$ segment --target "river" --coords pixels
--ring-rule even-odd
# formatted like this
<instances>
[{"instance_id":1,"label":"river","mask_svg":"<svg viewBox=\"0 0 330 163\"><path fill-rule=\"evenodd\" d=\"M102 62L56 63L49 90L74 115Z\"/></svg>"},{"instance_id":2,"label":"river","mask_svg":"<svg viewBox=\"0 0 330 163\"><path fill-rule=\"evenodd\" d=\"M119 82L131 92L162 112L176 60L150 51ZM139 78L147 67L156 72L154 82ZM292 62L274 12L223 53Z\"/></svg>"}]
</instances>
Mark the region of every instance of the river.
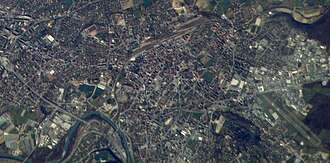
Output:
<instances>
[{"instance_id":1,"label":"river","mask_svg":"<svg viewBox=\"0 0 330 163\"><path fill-rule=\"evenodd\" d=\"M279 16L284 16L288 18L288 22L296 29L304 31L309 39L313 39L317 40L322 44L326 46L327 46L328 50L330 50L330 13L328 10L327 12L324 16L314 23L312 24L306 24L300 23L294 20L290 14L286 14L282 13L276 15Z\"/></svg>"},{"instance_id":2,"label":"river","mask_svg":"<svg viewBox=\"0 0 330 163\"><path fill-rule=\"evenodd\" d=\"M19 162L23 162L24 160L24 158L17 156L15 156L7 154L0 154L0 158L5 159L15 160ZM30 163L30 161L27 161L27 163Z\"/></svg>"},{"instance_id":3,"label":"river","mask_svg":"<svg viewBox=\"0 0 330 163\"><path fill-rule=\"evenodd\" d=\"M124 149L125 149L125 153L127 158L126 161L127 163L131 163L131 155L128 148L127 141L125 137L125 134L108 118L102 114L98 112L89 112L81 117L81 119L86 120L88 120L94 117L96 117L100 118L106 122L116 131L117 131ZM76 135L74 133L76 132L79 127L81 122L80 121L76 121L76 122L71 128L69 132L67 138L66 136L65 141L64 150L60 159L53 162L60 162L65 159L67 155L69 155L70 154L65 151L67 151L69 146L72 142L72 138Z\"/></svg>"},{"instance_id":4,"label":"river","mask_svg":"<svg viewBox=\"0 0 330 163\"><path fill-rule=\"evenodd\" d=\"M93 118L99 118L103 120L109 124L115 131L117 131L121 141L121 143L125 151L126 157L126 161L127 163L131 163L132 161L131 152L130 154L129 149L125 135L119 128L117 128L116 124L111 121L110 119L98 112L89 112L82 116L81 119L85 120L89 120ZM65 142L61 157L60 159L46 162L53 162L57 163L62 161L71 153L67 153L67 151L70 145L74 139L72 139L76 136L75 134L80 125L81 122L79 120L75 122L75 123L70 129L67 136L62 139L65 139ZM14 160L21 162L25 159L24 158L17 156L6 154L0 154L0 158L4 158ZM111 153L118 162L122 162L119 157L114 154L111 149L105 148L107 149L99 149L101 150L105 150ZM27 163L31 162L32 161L28 160Z\"/></svg>"}]
</instances>

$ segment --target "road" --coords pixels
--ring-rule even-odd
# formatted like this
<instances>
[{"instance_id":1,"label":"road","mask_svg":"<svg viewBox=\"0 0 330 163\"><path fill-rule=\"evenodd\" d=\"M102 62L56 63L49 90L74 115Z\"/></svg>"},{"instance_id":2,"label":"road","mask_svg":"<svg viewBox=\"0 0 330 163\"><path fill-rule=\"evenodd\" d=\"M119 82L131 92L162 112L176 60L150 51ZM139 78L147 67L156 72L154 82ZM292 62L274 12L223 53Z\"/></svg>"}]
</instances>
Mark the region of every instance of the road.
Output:
<instances>
[{"instance_id":1,"label":"road","mask_svg":"<svg viewBox=\"0 0 330 163\"><path fill-rule=\"evenodd\" d=\"M37 92L32 88L28 85L28 83L19 73L14 70L14 67L9 61L6 57L0 56L0 63L5 69L6 70L10 73L12 73L23 83L25 87L29 90L36 96L41 100L45 102L56 109L54 112L58 110L59 111L72 117L84 123L88 123L87 122L83 120L79 117L65 110L59 106L59 105L52 101L43 97L42 95ZM35 147L24 160L23 162L26 162L31 155L35 150L37 147L36 145Z\"/></svg>"},{"instance_id":2,"label":"road","mask_svg":"<svg viewBox=\"0 0 330 163\"><path fill-rule=\"evenodd\" d=\"M83 120L79 117L65 110L56 103L46 98L45 98L40 94L32 88L29 85L25 80L19 73L14 70L13 66L6 57L1 57L0 60L0 64L9 72L14 74L24 85L27 89L28 89L35 95L40 99L45 102L51 106L55 108L59 111L72 117L84 123L88 123L87 122Z\"/></svg>"},{"instance_id":3,"label":"road","mask_svg":"<svg viewBox=\"0 0 330 163\"><path fill-rule=\"evenodd\" d=\"M133 50L133 52L129 58L122 67L119 74L116 78L114 83L115 83L117 83L119 78L122 76L125 69L125 68L132 58L135 58L143 54L143 52L151 49L165 41L177 37L186 33L195 27L203 24L210 21L205 17L200 16L196 18L188 21L177 27L177 30L173 33L169 35L163 37L159 39L153 40L145 44L138 48ZM115 93L117 89L117 88L116 84L115 85L112 90L112 94L114 97L117 105L118 105L117 100Z\"/></svg>"}]
</instances>

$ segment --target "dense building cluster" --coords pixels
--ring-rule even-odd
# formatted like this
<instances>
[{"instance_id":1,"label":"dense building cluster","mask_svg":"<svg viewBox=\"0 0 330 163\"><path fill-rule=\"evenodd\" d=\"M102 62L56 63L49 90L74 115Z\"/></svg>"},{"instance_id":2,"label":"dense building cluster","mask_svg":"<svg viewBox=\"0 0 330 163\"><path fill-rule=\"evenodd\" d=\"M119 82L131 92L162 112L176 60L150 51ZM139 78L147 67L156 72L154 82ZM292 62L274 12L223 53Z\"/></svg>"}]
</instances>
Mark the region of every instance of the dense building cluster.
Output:
<instances>
[{"instance_id":1,"label":"dense building cluster","mask_svg":"<svg viewBox=\"0 0 330 163\"><path fill-rule=\"evenodd\" d=\"M269 2L261 0L243 2L238 0L225 1L203 0L79 0L16 1L0 1L0 134L1 152L16 156L19 161L45 162L49 161L62 162L89 162L107 160L122 162L154 162L169 161L200 162L204 161L215 162L270 162L310 160L324 162L330 158L325 145L330 129L324 129L321 133L315 133L302 122L313 106L307 103L304 84L321 81L325 87L330 76L330 64L329 49L317 41L307 38L306 33L293 27L288 16L278 15L284 5L290 9L295 3L286 0ZM312 4L305 2L303 7L322 13L330 1L319 1ZM301 6L297 6L296 14L302 14ZM312 21L307 18L296 18L302 21Z\"/></svg>"}]
</instances>

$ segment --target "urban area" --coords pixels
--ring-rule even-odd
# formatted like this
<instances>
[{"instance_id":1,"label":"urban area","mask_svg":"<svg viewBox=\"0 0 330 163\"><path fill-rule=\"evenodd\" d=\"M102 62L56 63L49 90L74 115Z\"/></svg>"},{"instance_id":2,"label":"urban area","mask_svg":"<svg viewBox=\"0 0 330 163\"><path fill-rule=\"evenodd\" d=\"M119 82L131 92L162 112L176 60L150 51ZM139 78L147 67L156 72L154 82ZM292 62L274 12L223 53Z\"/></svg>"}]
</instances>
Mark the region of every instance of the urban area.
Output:
<instances>
[{"instance_id":1,"label":"urban area","mask_svg":"<svg viewBox=\"0 0 330 163\"><path fill-rule=\"evenodd\" d=\"M45 0L0 0L0 162L29 162L33 163L54 162L176 162L184 163L253 162L271 163L276 162L329 162L330 143L330 108L330 43L310 37L304 29L328 21L330 0ZM330 38L329 28L321 35Z\"/></svg>"}]
</instances>

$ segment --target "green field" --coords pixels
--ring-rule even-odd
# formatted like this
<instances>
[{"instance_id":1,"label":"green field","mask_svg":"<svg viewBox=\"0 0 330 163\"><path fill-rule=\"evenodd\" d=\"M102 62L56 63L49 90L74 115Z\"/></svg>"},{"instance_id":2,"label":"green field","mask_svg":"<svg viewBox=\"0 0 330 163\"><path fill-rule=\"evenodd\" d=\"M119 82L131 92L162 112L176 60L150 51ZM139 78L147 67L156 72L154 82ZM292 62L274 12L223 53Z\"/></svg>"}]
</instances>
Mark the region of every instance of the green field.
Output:
<instances>
[{"instance_id":1,"label":"green field","mask_svg":"<svg viewBox=\"0 0 330 163\"><path fill-rule=\"evenodd\" d=\"M207 82L211 82L215 76L208 71L207 71L205 72L204 72L202 76L203 76L203 77Z\"/></svg>"},{"instance_id":2,"label":"green field","mask_svg":"<svg viewBox=\"0 0 330 163\"><path fill-rule=\"evenodd\" d=\"M4 130L10 125L6 122L5 122L1 124L0 127L1 130Z\"/></svg>"},{"instance_id":3,"label":"green field","mask_svg":"<svg viewBox=\"0 0 330 163\"><path fill-rule=\"evenodd\" d=\"M230 0L220 0L218 1L217 2L217 3L215 7L215 12L220 15L223 14L227 13L227 11L228 11L231 6L232 8L232 2L231 4Z\"/></svg>"},{"instance_id":4,"label":"green field","mask_svg":"<svg viewBox=\"0 0 330 163\"><path fill-rule=\"evenodd\" d=\"M198 144L198 141L196 140L190 139L187 143L187 147L191 149L191 150L195 150Z\"/></svg>"},{"instance_id":5,"label":"green field","mask_svg":"<svg viewBox=\"0 0 330 163\"><path fill-rule=\"evenodd\" d=\"M273 109L275 111L273 108L273 106L268 103L262 96L258 96L258 100L259 98L261 103L260 104L260 105L264 112L272 122L275 122L275 120L272 115L273 114L269 112L269 109Z\"/></svg>"},{"instance_id":6,"label":"green field","mask_svg":"<svg viewBox=\"0 0 330 163\"><path fill-rule=\"evenodd\" d=\"M319 135L318 135L321 140L325 142L330 143L330 130L322 129Z\"/></svg>"},{"instance_id":7,"label":"green field","mask_svg":"<svg viewBox=\"0 0 330 163\"><path fill-rule=\"evenodd\" d=\"M83 85L80 85L78 89L83 92L84 92L84 93L87 99L88 98L91 96L92 96L93 92L95 88L95 86L91 86L86 84L81 84Z\"/></svg>"},{"instance_id":8,"label":"green field","mask_svg":"<svg viewBox=\"0 0 330 163\"><path fill-rule=\"evenodd\" d=\"M146 6L150 6L152 2L151 0L133 0L133 4L135 5L139 5L142 4Z\"/></svg>"},{"instance_id":9,"label":"green field","mask_svg":"<svg viewBox=\"0 0 330 163\"><path fill-rule=\"evenodd\" d=\"M100 161L102 160L111 161L115 161L115 159L109 152L105 151L100 151L102 152L98 152L95 156L95 160L102 162Z\"/></svg>"},{"instance_id":10,"label":"green field","mask_svg":"<svg viewBox=\"0 0 330 163\"><path fill-rule=\"evenodd\" d=\"M193 118L197 119L198 121L202 115L202 113L195 112L194 114L193 112Z\"/></svg>"},{"instance_id":11,"label":"green field","mask_svg":"<svg viewBox=\"0 0 330 163\"><path fill-rule=\"evenodd\" d=\"M31 112L27 110L22 118L21 114L22 112L25 108L19 107L12 107L9 109L9 113L15 126L21 125L25 123L28 119L35 120L36 120L36 116Z\"/></svg>"},{"instance_id":12,"label":"green field","mask_svg":"<svg viewBox=\"0 0 330 163\"><path fill-rule=\"evenodd\" d=\"M64 5L66 8L72 7L70 6L73 4L74 0L61 0L61 1Z\"/></svg>"},{"instance_id":13,"label":"green field","mask_svg":"<svg viewBox=\"0 0 330 163\"><path fill-rule=\"evenodd\" d=\"M211 59L210 59L206 62L204 66L207 68L208 68L214 65L217 61L217 59L213 58Z\"/></svg>"},{"instance_id":14,"label":"green field","mask_svg":"<svg viewBox=\"0 0 330 163\"><path fill-rule=\"evenodd\" d=\"M250 6L252 4L253 0L239 0L241 4L243 4L244 7Z\"/></svg>"},{"instance_id":15,"label":"green field","mask_svg":"<svg viewBox=\"0 0 330 163\"><path fill-rule=\"evenodd\" d=\"M322 84L316 84L311 88L303 88L303 97L306 102L310 101L316 93L319 93L327 96L330 97L330 89L321 85Z\"/></svg>"}]
</instances>

